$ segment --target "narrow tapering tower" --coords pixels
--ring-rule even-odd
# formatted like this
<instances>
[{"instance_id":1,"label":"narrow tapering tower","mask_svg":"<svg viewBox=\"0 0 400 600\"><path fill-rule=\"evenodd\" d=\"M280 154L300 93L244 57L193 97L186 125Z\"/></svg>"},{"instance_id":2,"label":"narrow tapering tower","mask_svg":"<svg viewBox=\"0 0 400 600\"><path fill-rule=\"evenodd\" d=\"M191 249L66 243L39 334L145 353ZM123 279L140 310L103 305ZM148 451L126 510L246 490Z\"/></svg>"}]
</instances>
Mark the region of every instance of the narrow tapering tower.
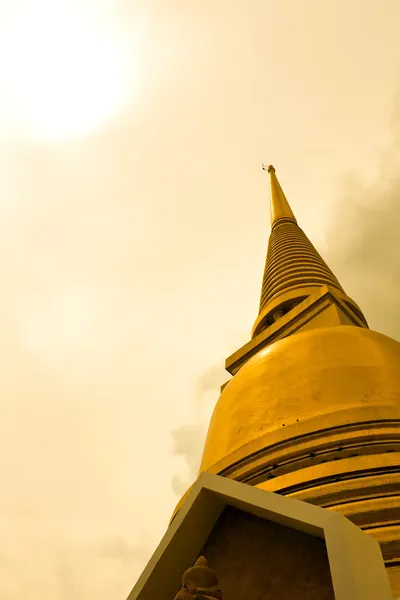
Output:
<instances>
[{"instance_id":1,"label":"narrow tapering tower","mask_svg":"<svg viewBox=\"0 0 400 600\"><path fill-rule=\"evenodd\" d=\"M271 195L271 232L262 286L259 314L253 329L253 338L289 311L306 298L320 291L321 287L325 285L334 290L351 309L363 325L367 326L365 319L357 306L346 294L335 276L297 223L296 219L277 179L274 167L269 165L268 170L270 175Z\"/></svg>"},{"instance_id":2,"label":"narrow tapering tower","mask_svg":"<svg viewBox=\"0 0 400 600\"><path fill-rule=\"evenodd\" d=\"M400 598L400 344L391 338L370 330L362 311L343 289L338 280L299 226L277 179L274 168L270 165L271 201L271 231L263 280L259 312L253 328L251 340L226 360L226 368L233 376L223 388L211 419L200 469L340 512L379 541L395 596Z\"/></svg>"}]
</instances>

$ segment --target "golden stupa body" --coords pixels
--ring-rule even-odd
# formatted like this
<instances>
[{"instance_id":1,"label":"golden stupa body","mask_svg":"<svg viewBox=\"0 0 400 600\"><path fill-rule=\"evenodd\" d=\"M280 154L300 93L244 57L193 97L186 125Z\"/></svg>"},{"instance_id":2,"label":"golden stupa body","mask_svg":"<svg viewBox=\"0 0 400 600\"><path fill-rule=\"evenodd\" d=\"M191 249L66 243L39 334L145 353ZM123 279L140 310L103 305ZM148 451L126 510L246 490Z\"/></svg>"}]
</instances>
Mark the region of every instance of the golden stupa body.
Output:
<instances>
[{"instance_id":1,"label":"golden stupa body","mask_svg":"<svg viewBox=\"0 0 400 600\"><path fill-rule=\"evenodd\" d=\"M210 423L200 470L216 474L339 512L379 541L394 595L400 596L400 343L386 336L370 330L360 308L345 292L338 281L299 226L277 180L274 167L269 167L271 182L271 232L263 281L259 314L254 325L251 341L226 360L226 368L233 376L223 388Z\"/></svg>"}]
</instances>

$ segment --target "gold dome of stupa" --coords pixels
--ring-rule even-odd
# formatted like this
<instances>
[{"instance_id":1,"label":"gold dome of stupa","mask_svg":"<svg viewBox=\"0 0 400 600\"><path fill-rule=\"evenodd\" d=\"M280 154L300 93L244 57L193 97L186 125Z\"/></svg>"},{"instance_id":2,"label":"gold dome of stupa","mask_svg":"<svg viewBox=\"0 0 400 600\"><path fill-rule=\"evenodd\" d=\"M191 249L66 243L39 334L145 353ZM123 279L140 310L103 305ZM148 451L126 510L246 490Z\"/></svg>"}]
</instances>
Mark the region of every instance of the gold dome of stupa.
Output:
<instances>
[{"instance_id":1,"label":"gold dome of stupa","mask_svg":"<svg viewBox=\"0 0 400 600\"><path fill-rule=\"evenodd\" d=\"M389 337L370 330L361 309L346 293L336 277L299 226L277 179L274 168L270 165L271 197L271 232L263 279L259 312L253 328L251 340L226 360L226 370L234 376L223 387L209 426L200 469L340 512L379 541L394 594L400 598L400 344ZM176 514L186 494L177 507Z\"/></svg>"},{"instance_id":2,"label":"gold dome of stupa","mask_svg":"<svg viewBox=\"0 0 400 600\"><path fill-rule=\"evenodd\" d=\"M398 412L400 404L400 344L391 338L368 329L348 326L337 326L305 331L278 341L261 350L246 363L224 388L214 410L209 428L201 465L201 471L220 472L271 445L269 437L273 437L274 445L290 438L294 444L296 439L324 429L323 424L329 423L329 428L338 427L347 440L346 424L353 428L353 423L367 422L369 431L374 414L380 420L385 413L388 419ZM252 466L252 478L259 480L270 475L258 473L265 465L256 469ZM358 448L351 439L351 454L360 455L362 443ZM339 444L345 456L346 439ZM310 457L309 464L316 464L316 457ZM318 436L321 442L324 437L322 433Z\"/></svg>"}]
</instances>

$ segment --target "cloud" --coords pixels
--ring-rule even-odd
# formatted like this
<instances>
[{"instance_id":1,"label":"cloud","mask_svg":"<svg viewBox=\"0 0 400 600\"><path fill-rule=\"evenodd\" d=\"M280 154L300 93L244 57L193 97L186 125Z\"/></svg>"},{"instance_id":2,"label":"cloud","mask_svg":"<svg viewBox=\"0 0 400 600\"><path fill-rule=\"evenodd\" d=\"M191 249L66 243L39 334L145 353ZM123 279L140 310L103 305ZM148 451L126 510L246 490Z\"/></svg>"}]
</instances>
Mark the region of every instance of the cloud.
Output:
<instances>
[{"instance_id":1,"label":"cloud","mask_svg":"<svg viewBox=\"0 0 400 600\"><path fill-rule=\"evenodd\" d=\"M2 563L5 567L0 587L1 597L10 600L18 600L23 597L47 600L56 598L60 600L83 600L94 597L103 599L113 597L126 598L134 580L140 573L151 554L151 544L131 541L122 536L109 536L97 544L90 540L68 539L68 536L59 536L57 532L50 535L45 526L41 528L42 536L36 532L34 538L28 533L21 544L16 537L8 540L8 552L1 552ZM99 572L102 576L99 583Z\"/></svg>"},{"instance_id":2,"label":"cloud","mask_svg":"<svg viewBox=\"0 0 400 600\"><path fill-rule=\"evenodd\" d=\"M142 560L147 557L148 553L144 544L133 544L120 537L115 537L115 538L107 540L99 547L99 556L106 559L122 561L123 562L127 561L130 562L136 559Z\"/></svg>"},{"instance_id":3,"label":"cloud","mask_svg":"<svg viewBox=\"0 0 400 600\"><path fill-rule=\"evenodd\" d=\"M206 432L206 423L183 425L171 432L174 444L173 449L173 455L183 457L187 469L188 477L181 477L175 474L172 479L172 485L174 492L178 495L182 495L196 478L200 464L200 460Z\"/></svg>"},{"instance_id":4,"label":"cloud","mask_svg":"<svg viewBox=\"0 0 400 600\"><path fill-rule=\"evenodd\" d=\"M400 238L399 234L400 214L400 94L397 95L391 122L391 142L381 154L376 171L369 181L364 181L359 173L349 172L343 178L340 200L336 205L330 230L327 237L327 249L325 253L327 260L349 295L359 302L371 328L400 339Z\"/></svg>"},{"instance_id":5,"label":"cloud","mask_svg":"<svg viewBox=\"0 0 400 600\"><path fill-rule=\"evenodd\" d=\"M224 368L222 363L211 367L200 376L198 378L196 382L196 395L199 400L204 400L204 395L210 392L215 392L224 383L229 379L229 375Z\"/></svg>"},{"instance_id":6,"label":"cloud","mask_svg":"<svg viewBox=\"0 0 400 600\"><path fill-rule=\"evenodd\" d=\"M76 579L75 575L74 570L65 564L59 564L55 569L55 574L61 598L68 600L69 598L73 598L77 596L78 591L78 587L76 583Z\"/></svg>"},{"instance_id":7,"label":"cloud","mask_svg":"<svg viewBox=\"0 0 400 600\"><path fill-rule=\"evenodd\" d=\"M183 494L197 477L209 420L212 410L219 395L221 385L229 378L229 374L224 370L223 364L218 364L207 369L203 374L198 377L195 387L195 416L193 422L181 426L173 430L171 433L173 441L173 455L182 458L184 462L186 472L186 476L174 475L171 482L174 492L179 496Z\"/></svg>"}]
</instances>

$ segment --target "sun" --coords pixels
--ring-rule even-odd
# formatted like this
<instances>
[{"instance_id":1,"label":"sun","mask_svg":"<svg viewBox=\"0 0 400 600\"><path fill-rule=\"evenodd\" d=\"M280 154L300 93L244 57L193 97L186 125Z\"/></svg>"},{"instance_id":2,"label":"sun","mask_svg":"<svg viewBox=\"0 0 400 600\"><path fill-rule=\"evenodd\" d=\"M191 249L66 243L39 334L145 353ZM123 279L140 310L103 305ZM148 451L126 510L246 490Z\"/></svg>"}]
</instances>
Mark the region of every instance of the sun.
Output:
<instances>
[{"instance_id":1,"label":"sun","mask_svg":"<svg viewBox=\"0 0 400 600\"><path fill-rule=\"evenodd\" d=\"M84 14L81 3L76 5L73 0L41 1L23 3L15 2L19 8L1 25L0 57L0 69L1 85L8 98L8 107L18 125L33 134L45 139L56 140L75 138L93 131L118 110L125 98L124 80L122 67L123 57L107 27L101 26L90 13Z\"/></svg>"}]
</instances>

